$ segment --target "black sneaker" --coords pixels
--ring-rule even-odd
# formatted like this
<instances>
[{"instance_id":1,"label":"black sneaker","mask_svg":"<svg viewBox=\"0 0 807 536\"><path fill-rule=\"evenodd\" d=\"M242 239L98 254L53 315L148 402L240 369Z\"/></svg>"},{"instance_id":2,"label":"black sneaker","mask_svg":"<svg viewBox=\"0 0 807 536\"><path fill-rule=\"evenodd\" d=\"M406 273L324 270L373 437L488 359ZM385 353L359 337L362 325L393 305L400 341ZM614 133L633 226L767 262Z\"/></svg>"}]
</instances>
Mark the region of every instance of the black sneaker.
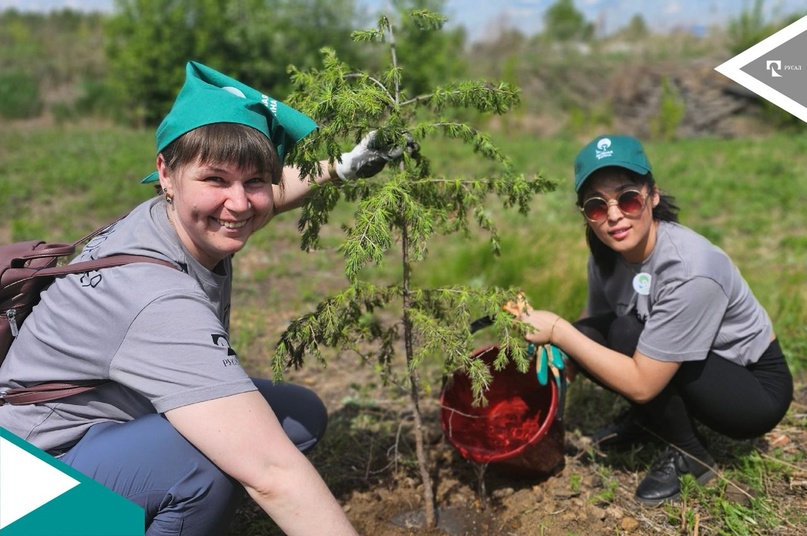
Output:
<instances>
[{"instance_id":1,"label":"black sneaker","mask_svg":"<svg viewBox=\"0 0 807 536\"><path fill-rule=\"evenodd\" d=\"M644 418L635 408L630 408L620 414L616 419L604 428L594 433L591 437L592 443L596 446L602 448L612 448L617 449L628 448L636 444L641 443L649 442L653 440L653 435L647 430L646 426L648 419Z\"/></svg>"},{"instance_id":2,"label":"black sneaker","mask_svg":"<svg viewBox=\"0 0 807 536\"><path fill-rule=\"evenodd\" d=\"M681 489L680 478L687 474L691 474L699 485L703 485L716 476L712 468L716 462L707 452L702 460L698 460L675 449L669 449L654 461L648 473L637 488L635 495L636 500L647 505L657 505L664 502L673 501L679 498Z\"/></svg>"}]
</instances>

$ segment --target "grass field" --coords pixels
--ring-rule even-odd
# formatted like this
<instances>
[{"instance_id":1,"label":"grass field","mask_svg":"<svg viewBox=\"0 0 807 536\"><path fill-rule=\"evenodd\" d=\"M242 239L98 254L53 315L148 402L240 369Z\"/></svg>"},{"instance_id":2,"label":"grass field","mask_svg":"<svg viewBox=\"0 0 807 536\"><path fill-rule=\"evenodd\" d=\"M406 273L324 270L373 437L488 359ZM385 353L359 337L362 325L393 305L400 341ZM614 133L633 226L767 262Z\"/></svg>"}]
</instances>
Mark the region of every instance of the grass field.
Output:
<instances>
[{"instance_id":1,"label":"grass field","mask_svg":"<svg viewBox=\"0 0 807 536\"><path fill-rule=\"evenodd\" d=\"M807 197L807 136L781 135L760 139L695 139L645 144L660 188L677 199L682 223L707 236L731 256L771 316L802 393L807 365L807 213L802 206ZM0 241L40 238L71 241L126 212L137 203L153 195L152 187L140 185L139 180L154 169L153 133L93 125L60 127L11 126L0 130L0 207L5 215L0 226ZM432 241L426 261L414 267L415 284L430 287L461 284L522 287L533 304L573 319L584 305L587 250L571 184L571 162L577 150L588 139L543 139L502 135L495 140L526 174L539 173L558 182L556 191L537 198L526 218L491 201L490 206L502 243L502 255L493 257L485 234L443 237ZM250 374L266 374L275 342L289 320L312 309L325 296L347 286L337 249L341 236L340 224L351 222L351 205L341 202L322 236L322 250L307 253L300 250L295 214L282 215L251 240L247 248L238 255L232 321L233 343ZM583 468L571 459L563 476L579 487L582 471L597 471L605 489L593 490L591 502L620 507L641 522L640 534L698 534L699 518L702 534L760 534L748 520L760 515L757 527L790 527L797 533L805 515L770 488L771 481L783 482L791 475L807 475L803 453L761 454L756 450L734 455L735 444L725 449L726 477L763 491L747 510L712 494L663 513L631 513L630 484L647 466L631 461L626 472L598 462ZM340 408L333 418L327 442L313 460L343 502L352 494L353 517L359 515L358 491L393 485L384 477L367 478L373 447L362 441L373 436L380 446L397 440L398 413L386 410L383 391L362 373L348 369L341 377L338 363L322 382L343 382L352 399L335 399ZM421 143L435 173L462 176L490 173L481 160L438 139ZM248 508L234 534L277 534L268 520ZM807 427L802 406L793 410L784 424L784 434L796 438ZM395 270L386 264L365 270L364 278L395 278ZM566 425L585 420L581 408L571 408ZM525 520L539 507L533 505L517 515ZM346 461L357 465L364 478L359 478ZM310 383L320 392L328 394L321 383ZM595 396L582 387L577 396ZM601 406L598 418L608 418ZM406 486L395 480L396 490Z\"/></svg>"},{"instance_id":2,"label":"grass field","mask_svg":"<svg viewBox=\"0 0 807 536\"><path fill-rule=\"evenodd\" d=\"M807 220L803 204L807 198L807 137L783 135L762 139L737 140L705 139L645 143L659 186L678 200L681 222L709 238L731 256L769 312L795 370L804 370L807 344ZM92 126L57 128L11 127L0 130L0 207L4 216L0 229L0 238L7 241L42 237L54 240L74 239L117 216L153 194L151 187L139 185L139 179L153 170L153 135L149 132ZM586 247L583 235L583 223L575 207L571 181L571 160L584 140L538 139L527 137L503 137L496 140L526 174L538 173L558 181L557 191L538 198L527 217L490 203L502 242L502 255L492 256L486 235L477 232L468 238L453 236L433 241L427 261L415 267L414 275L419 286L462 284L520 286L535 303L573 318L584 304ZM306 268L338 275L342 269L330 259L313 253L303 256L293 246L278 252L277 243L292 244L296 241L295 214L286 214L252 240L249 250L288 256L288 264L297 272ZM424 143L423 151L437 173L466 176L489 171L463 147L455 148L439 140ZM351 222L351 207L344 203L338 207L322 240L323 249L335 248L342 236L338 225ZM285 299L306 301L312 281L300 276L298 298L293 293ZM266 272L253 264L239 276L251 281L267 278Z\"/></svg>"}]
</instances>

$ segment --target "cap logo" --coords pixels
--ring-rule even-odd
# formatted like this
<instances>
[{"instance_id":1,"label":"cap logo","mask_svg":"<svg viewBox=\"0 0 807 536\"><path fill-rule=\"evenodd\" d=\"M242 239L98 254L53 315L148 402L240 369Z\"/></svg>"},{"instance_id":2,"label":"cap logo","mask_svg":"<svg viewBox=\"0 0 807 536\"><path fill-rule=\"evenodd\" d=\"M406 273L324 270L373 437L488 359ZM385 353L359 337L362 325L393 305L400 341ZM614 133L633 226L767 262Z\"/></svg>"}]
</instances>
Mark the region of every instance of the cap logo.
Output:
<instances>
[{"instance_id":1,"label":"cap logo","mask_svg":"<svg viewBox=\"0 0 807 536\"><path fill-rule=\"evenodd\" d=\"M226 91L231 94L241 98L246 98L246 96L242 91L237 88L230 86L226 86L221 88L225 91Z\"/></svg>"},{"instance_id":2,"label":"cap logo","mask_svg":"<svg viewBox=\"0 0 807 536\"><path fill-rule=\"evenodd\" d=\"M609 157L613 155L613 151L610 150L611 142L610 138L603 138L597 142L597 147L595 151L595 155L598 160Z\"/></svg>"}]
</instances>

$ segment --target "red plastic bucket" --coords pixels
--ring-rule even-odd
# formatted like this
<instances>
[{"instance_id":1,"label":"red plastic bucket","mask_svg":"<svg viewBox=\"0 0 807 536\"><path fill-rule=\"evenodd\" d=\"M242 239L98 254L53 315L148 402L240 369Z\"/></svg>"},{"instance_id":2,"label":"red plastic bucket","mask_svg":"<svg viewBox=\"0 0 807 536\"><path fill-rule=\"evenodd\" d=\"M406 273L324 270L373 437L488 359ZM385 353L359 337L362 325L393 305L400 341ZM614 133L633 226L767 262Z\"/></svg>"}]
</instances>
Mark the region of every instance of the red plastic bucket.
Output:
<instances>
[{"instance_id":1,"label":"red plastic bucket","mask_svg":"<svg viewBox=\"0 0 807 536\"><path fill-rule=\"evenodd\" d=\"M460 371L454 373L444 384L441 394L441 426L446 437L465 459L483 464L487 463L521 473L552 473L564 460L564 431L562 422L555 418L558 410L558 389L553 377L545 386L537 380L535 359L526 373L520 372L512 362L498 372L490 366L500 352L498 345L477 349L471 357L482 360L491 367L493 379L485 395L488 401L487 406L474 406L470 380Z\"/></svg>"}]
</instances>

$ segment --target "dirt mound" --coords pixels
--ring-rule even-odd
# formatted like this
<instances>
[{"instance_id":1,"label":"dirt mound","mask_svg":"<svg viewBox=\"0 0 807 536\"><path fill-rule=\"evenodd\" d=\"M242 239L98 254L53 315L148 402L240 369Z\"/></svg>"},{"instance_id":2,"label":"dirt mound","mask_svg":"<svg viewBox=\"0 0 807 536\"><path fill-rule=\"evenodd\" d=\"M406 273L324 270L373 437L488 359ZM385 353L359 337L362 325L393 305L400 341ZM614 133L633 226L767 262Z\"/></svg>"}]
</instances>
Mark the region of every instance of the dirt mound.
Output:
<instances>
[{"instance_id":1,"label":"dirt mound","mask_svg":"<svg viewBox=\"0 0 807 536\"><path fill-rule=\"evenodd\" d=\"M614 118L620 130L644 138L655 135L654 128L674 128L674 137L683 138L705 136L736 137L759 133L758 119L761 111L761 101L758 96L715 71L711 64L701 63L685 65L677 63L668 65L626 65L615 73L604 93L605 98L610 102ZM659 123L664 121L675 123L666 125Z\"/></svg>"},{"instance_id":2,"label":"dirt mound","mask_svg":"<svg viewBox=\"0 0 807 536\"><path fill-rule=\"evenodd\" d=\"M752 441L732 441L705 431L717 463L718 478L704 488L712 496L694 492L677 505L646 507L633 500L634 490L663 445L650 444L623 452L603 452L593 448L587 436L625 409L623 400L587 381L576 381L570 390L565 415L565 461L549 475L521 477L494 465L483 468L463 458L441 433L437 392L421 401L438 511L438 528L424 530L423 495L415 458L413 426L405 391L380 385L371 367L362 367L352 358L329 360L327 368L312 364L292 373L288 380L312 387L324 400L330 411L329 432L310 456L361 535L374 536L547 536L618 534L643 535L718 534L730 523L723 520L757 500L756 493L743 484L736 474L750 453L769 464L792 463L790 479L766 470L759 477L764 480L765 495L775 503L779 522L759 519L745 534L801 535L804 527L788 523L789 513L807 511L807 478L803 461L807 455L807 430L798 425L807 405L807 388L797 389L789 418L770 434ZM228 536L278 536L282 533L253 502L246 503L239 512ZM423 380L439 386L439 377Z\"/></svg>"}]
</instances>

